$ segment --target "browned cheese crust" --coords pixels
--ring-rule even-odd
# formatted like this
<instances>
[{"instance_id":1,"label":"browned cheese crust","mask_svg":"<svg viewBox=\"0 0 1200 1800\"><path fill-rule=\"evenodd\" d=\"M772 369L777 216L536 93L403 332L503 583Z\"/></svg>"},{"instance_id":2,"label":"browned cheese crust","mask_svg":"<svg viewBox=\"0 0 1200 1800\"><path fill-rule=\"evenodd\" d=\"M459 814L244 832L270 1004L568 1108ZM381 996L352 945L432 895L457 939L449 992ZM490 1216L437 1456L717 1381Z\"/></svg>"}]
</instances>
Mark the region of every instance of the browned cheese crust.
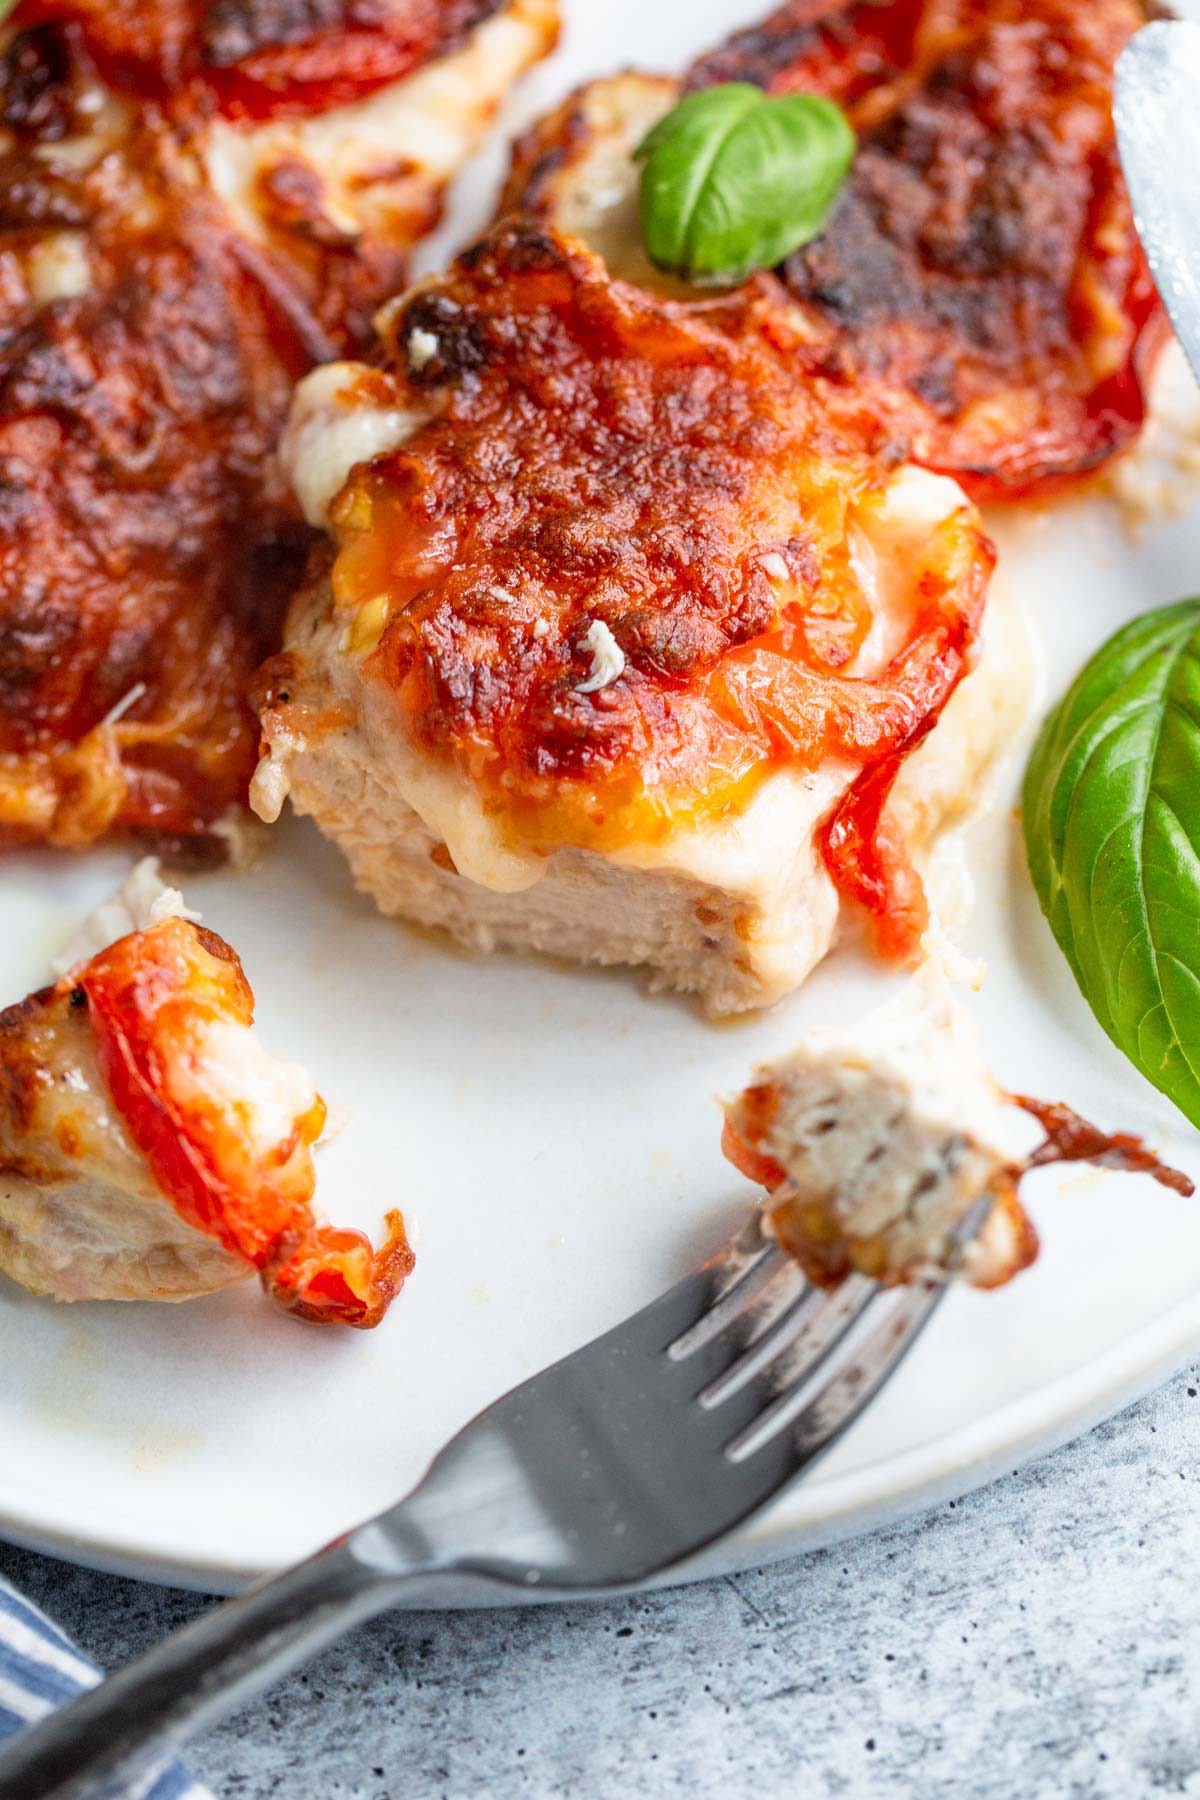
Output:
<instances>
[{"instance_id":1,"label":"browned cheese crust","mask_svg":"<svg viewBox=\"0 0 1200 1800\"><path fill-rule=\"evenodd\" d=\"M244 0L221 6L173 0L135 8L72 0L21 0L0 42L0 841L43 840L76 848L115 832L219 855L218 821L245 799L257 738L245 691L250 674L279 643L283 613L303 566L309 536L272 456L294 383L314 363L365 344L374 307L401 283L410 246L436 219L447 169L420 166L413 114L392 122L388 156L373 148L392 115L354 116L338 107L382 105L432 58L458 52L472 30L509 29L501 66L511 73L552 41L553 0L397 0L382 7L356 0L301 7ZM506 83L477 60L460 69L443 136L466 153Z\"/></svg>"}]
</instances>

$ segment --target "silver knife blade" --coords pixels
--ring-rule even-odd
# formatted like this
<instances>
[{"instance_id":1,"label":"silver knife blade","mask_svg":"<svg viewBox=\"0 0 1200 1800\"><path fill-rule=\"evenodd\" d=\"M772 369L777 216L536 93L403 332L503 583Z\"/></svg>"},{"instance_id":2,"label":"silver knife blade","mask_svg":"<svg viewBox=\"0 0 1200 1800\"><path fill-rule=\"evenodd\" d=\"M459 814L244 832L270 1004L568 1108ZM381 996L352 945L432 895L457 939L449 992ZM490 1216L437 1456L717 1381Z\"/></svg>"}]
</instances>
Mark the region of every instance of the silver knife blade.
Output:
<instances>
[{"instance_id":1,"label":"silver knife blade","mask_svg":"<svg viewBox=\"0 0 1200 1800\"><path fill-rule=\"evenodd\" d=\"M1135 223L1160 295L1194 373L1200 380L1200 25L1164 19L1141 28L1125 47L1117 63L1114 113L1120 157L1133 208Z\"/></svg>"}]
</instances>

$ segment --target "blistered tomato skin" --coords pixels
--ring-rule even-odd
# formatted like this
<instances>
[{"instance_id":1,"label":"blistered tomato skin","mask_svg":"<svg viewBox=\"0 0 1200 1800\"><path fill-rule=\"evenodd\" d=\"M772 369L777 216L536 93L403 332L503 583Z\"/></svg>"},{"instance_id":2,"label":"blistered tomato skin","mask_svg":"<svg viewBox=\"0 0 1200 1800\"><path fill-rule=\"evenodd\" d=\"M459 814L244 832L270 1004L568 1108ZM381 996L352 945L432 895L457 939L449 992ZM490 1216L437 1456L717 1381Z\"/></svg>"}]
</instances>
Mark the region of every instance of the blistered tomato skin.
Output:
<instances>
[{"instance_id":1,"label":"blistered tomato skin","mask_svg":"<svg viewBox=\"0 0 1200 1800\"><path fill-rule=\"evenodd\" d=\"M401 1214L395 1210L386 1216L387 1236L379 1250L360 1232L325 1226L302 1230L293 1237L285 1233L262 1272L264 1289L283 1310L308 1322L349 1325L359 1329L371 1329L378 1325L415 1264Z\"/></svg>"},{"instance_id":2,"label":"blistered tomato skin","mask_svg":"<svg viewBox=\"0 0 1200 1800\"><path fill-rule=\"evenodd\" d=\"M721 1142L722 1152L730 1163L748 1179L772 1191L786 1181L786 1172L778 1161L750 1145L735 1129L727 1116L723 1123Z\"/></svg>"},{"instance_id":3,"label":"blistered tomato skin","mask_svg":"<svg viewBox=\"0 0 1200 1800\"><path fill-rule=\"evenodd\" d=\"M137 6L100 0L21 0L22 22L52 21L74 25L103 75L150 98L202 107L213 106L232 121L294 118L354 101L403 78L435 56L450 50L500 5L500 0L351 0L319 0L319 4L297 6L293 0L223 0L142 0Z\"/></svg>"},{"instance_id":4,"label":"blistered tomato skin","mask_svg":"<svg viewBox=\"0 0 1200 1800\"><path fill-rule=\"evenodd\" d=\"M66 985L85 996L102 1071L117 1110L163 1193L184 1220L260 1271L265 1289L282 1309L308 1320L368 1328L377 1325L414 1264L399 1212L388 1214L388 1236L377 1253L363 1234L323 1224L313 1216L314 1170L311 1149L326 1120L324 1104L301 1073L266 1056L251 1040L253 997L235 953L217 936L180 919L172 919L124 938L69 975Z\"/></svg>"},{"instance_id":5,"label":"blistered tomato skin","mask_svg":"<svg viewBox=\"0 0 1200 1800\"><path fill-rule=\"evenodd\" d=\"M779 273L821 334L829 376L857 389L876 416L880 437L924 465L952 473L979 496L1006 499L1042 491L1092 470L1129 444L1145 420L1149 376L1166 324L1138 242L1120 169L1111 114L1114 62L1150 10L1138 0L836 0L822 6L788 0L774 13L692 67L690 85L748 79L775 93L807 89L827 93L845 106L860 143L841 202L821 235L788 259Z\"/></svg>"}]
</instances>

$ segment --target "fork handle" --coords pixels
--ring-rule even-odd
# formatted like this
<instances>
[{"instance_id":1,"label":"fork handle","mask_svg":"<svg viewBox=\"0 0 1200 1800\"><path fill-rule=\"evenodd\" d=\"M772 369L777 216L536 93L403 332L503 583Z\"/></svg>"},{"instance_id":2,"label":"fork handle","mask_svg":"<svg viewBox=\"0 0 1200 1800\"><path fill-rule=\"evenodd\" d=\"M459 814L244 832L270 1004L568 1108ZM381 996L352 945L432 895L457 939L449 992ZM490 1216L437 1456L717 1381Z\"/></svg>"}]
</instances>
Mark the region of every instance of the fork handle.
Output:
<instances>
[{"instance_id":1,"label":"fork handle","mask_svg":"<svg viewBox=\"0 0 1200 1800\"><path fill-rule=\"evenodd\" d=\"M0 1753L0 1800L114 1800L153 1765L171 1760L187 1736L216 1721L356 1624L387 1608L410 1580L435 1572L420 1556L398 1571L394 1549L386 1572L362 1553L369 1527L335 1543L307 1561L208 1612L14 1739Z\"/></svg>"}]
</instances>

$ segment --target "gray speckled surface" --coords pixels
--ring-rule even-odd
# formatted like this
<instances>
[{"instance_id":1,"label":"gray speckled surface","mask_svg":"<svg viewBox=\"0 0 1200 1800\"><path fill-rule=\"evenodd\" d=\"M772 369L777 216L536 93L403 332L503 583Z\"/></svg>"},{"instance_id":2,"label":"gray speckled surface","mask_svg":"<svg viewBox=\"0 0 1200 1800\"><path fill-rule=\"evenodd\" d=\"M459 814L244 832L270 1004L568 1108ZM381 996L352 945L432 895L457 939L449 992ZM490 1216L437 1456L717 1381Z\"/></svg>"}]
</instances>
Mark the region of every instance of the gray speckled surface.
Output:
<instances>
[{"instance_id":1,"label":"gray speckled surface","mask_svg":"<svg viewBox=\"0 0 1200 1800\"><path fill-rule=\"evenodd\" d=\"M1200 1475L1196 1457L1200 1372L1194 1369L1079 1442L975 1495L882 1533L748 1575L610 1605L513 1612L397 1615L359 1632L266 1699L194 1745L191 1763L219 1795L316 1800L423 1800L427 1796L790 1795L1121 1796L1200 1793ZM124 1660L207 1603L193 1596L87 1572L0 1546L0 1569L52 1611L99 1660Z\"/></svg>"}]
</instances>

